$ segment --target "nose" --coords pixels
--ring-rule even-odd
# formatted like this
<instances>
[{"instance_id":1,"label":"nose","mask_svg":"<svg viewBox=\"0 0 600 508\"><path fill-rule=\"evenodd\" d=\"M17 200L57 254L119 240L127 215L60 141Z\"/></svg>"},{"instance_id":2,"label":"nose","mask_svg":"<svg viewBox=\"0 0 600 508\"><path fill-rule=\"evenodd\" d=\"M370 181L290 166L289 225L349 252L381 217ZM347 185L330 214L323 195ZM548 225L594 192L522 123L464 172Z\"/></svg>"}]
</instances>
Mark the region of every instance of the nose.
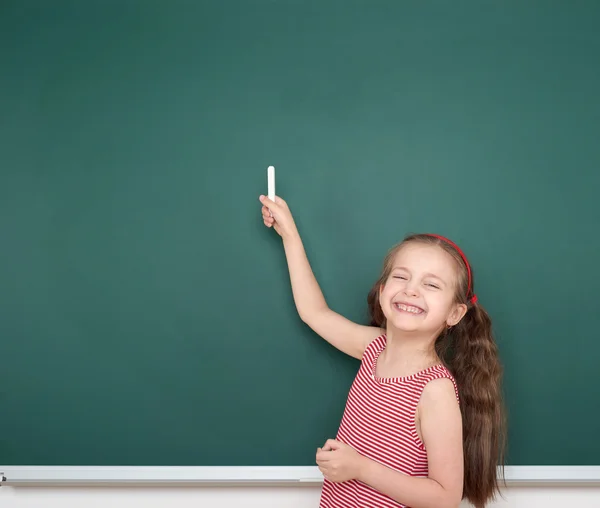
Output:
<instances>
[{"instance_id":1,"label":"nose","mask_svg":"<svg viewBox=\"0 0 600 508\"><path fill-rule=\"evenodd\" d=\"M418 296L418 292L417 290L416 283L411 280L412 281L407 281L407 282L404 288L404 293L408 296L414 297Z\"/></svg>"}]
</instances>

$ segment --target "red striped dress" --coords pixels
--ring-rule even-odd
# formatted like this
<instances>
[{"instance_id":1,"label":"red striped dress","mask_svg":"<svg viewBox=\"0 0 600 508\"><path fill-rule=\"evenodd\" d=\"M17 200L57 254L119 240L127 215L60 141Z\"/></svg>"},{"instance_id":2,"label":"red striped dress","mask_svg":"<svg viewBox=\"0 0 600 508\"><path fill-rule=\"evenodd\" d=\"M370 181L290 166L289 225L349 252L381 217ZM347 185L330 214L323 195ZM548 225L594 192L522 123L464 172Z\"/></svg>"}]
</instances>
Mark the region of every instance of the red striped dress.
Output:
<instances>
[{"instance_id":1,"label":"red striped dress","mask_svg":"<svg viewBox=\"0 0 600 508\"><path fill-rule=\"evenodd\" d=\"M367 457L404 474L419 477L428 477L427 452L416 430L415 417L418 402L425 385L433 379L448 378L453 382L458 401L458 390L452 374L441 364L430 367L410 376L394 378L379 378L375 375L377 359L386 346L386 336L382 335L369 344L364 353L359 370L351 387L336 439L348 444ZM357 480L337 483L324 480L320 504L320 508L408 508Z\"/></svg>"}]
</instances>

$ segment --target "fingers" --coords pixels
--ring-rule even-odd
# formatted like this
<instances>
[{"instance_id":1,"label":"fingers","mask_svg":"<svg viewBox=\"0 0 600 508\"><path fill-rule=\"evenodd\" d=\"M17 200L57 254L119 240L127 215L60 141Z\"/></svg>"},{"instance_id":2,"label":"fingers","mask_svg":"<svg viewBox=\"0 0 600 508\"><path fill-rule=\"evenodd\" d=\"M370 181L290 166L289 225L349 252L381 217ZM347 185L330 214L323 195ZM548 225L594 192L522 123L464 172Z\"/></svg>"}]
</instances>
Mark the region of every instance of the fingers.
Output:
<instances>
[{"instance_id":1,"label":"fingers","mask_svg":"<svg viewBox=\"0 0 600 508\"><path fill-rule=\"evenodd\" d=\"M328 446L325 446L321 448L317 448L316 459L317 463L322 463L324 464L329 462L335 458L335 455L332 453L336 450Z\"/></svg>"},{"instance_id":2,"label":"fingers","mask_svg":"<svg viewBox=\"0 0 600 508\"><path fill-rule=\"evenodd\" d=\"M328 473L326 469L320 466L319 465L319 469L323 476L327 479L328 479Z\"/></svg>"},{"instance_id":3,"label":"fingers","mask_svg":"<svg viewBox=\"0 0 600 508\"><path fill-rule=\"evenodd\" d=\"M273 214L271 210L265 206L263 206L261 210L263 215L263 217L273 217Z\"/></svg>"},{"instance_id":4,"label":"fingers","mask_svg":"<svg viewBox=\"0 0 600 508\"><path fill-rule=\"evenodd\" d=\"M285 231L289 230L289 226L282 227L281 221L286 224L291 222L293 225L293 220L289 217L290 213L286 203L282 198L275 196L275 201L270 200L266 195L260 195L259 200L263 205L261 210L263 222L267 227L273 227L278 234L283 237Z\"/></svg>"},{"instance_id":5,"label":"fingers","mask_svg":"<svg viewBox=\"0 0 600 508\"><path fill-rule=\"evenodd\" d=\"M324 445L322 450L328 451L332 451L341 448L341 444L337 441L333 439L328 439Z\"/></svg>"},{"instance_id":6,"label":"fingers","mask_svg":"<svg viewBox=\"0 0 600 508\"><path fill-rule=\"evenodd\" d=\"M327 450L324 448L318 447L317 450L316 455L316 459L317 463L330 461L329 460L331 459L330 454L331 452Z\"/></svg>"},{"instance_id":7,"label":"fingers","mask_svg":"<svg viewBox=\"0 0 600 508\"><path fill-rule=\"evenodd\" d=\"M262 204L274 212L277 211L288 210L287 202L282 198L276 195L274 201L268 198L268 196L260 195L259 200Z\"/></svg>"},{"instance_id":8,"label":"fingers","mask_svg":"<svg viewBox=\"0 0 600 508\"><path fill-rule=\"evenodd\" d=\"M279 209L279 205L275 202L268 198L267 196L262 195L259 197L259 201L264 205L262 206L266 207L271 210L275 211ZM278 199L276 196L275 198L276 202Z\"/></svg>"},{"instance_id":9,"label":"fingers","mask_svg":"<svg viewBox=\"0 0 600 508\"><path fill-rule=\"evenodd\" d=\"M262 218L265 225L265 226L270 227L274 225L275 220L270 211L266 206L263 206L261 211L262 213Z\"/></svg>"},{"instance_id":10,"label":"fingers","mask_svg":"<svg viewBox=\"0 0 600 508\"><path fill-rule=\"evenodd\" d=\"M319 459L317 459L316 462L317 465L322 472L324 472L329 469L329 464L327 460Z\"/></svg>"}]
</instances>

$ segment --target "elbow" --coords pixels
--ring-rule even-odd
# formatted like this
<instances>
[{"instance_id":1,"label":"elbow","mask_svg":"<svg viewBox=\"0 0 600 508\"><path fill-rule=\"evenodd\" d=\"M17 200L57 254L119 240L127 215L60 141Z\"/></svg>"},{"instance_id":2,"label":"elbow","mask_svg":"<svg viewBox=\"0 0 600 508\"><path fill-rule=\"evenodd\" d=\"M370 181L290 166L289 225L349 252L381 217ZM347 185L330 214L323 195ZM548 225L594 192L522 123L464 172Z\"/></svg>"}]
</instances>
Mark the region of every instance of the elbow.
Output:
<instances>
[{"instance_id":1,"label":"elbow","mask_svg":"<svg viewBox=\"0 0 600 508\"><path fill-rule=\"evenodd\" d=\"M459 508L462 500L457 500L454 496L450 496L446 495L441 499L439 499L432 504L431 505L427 504L428 508Z\"/></svg>"},{"instance_id":2,"label":"elbow","mask_svg":"<svg viewBox=\"0 0 600 508\"><path fill-rule=\"evenodd\" d=\"M444 497L443 502L439 506L446 508L459 508L462 501L462 494L451 493L447 493Z\"/></svg>"},{"instance_id":3,"label":"elbow","mask_svg":"<svg viewBox=\"0 0 600 508\"><path fill-rule=\"evenodd\" d=\"M318 319L321 314L328 309L326 305L325 307L321 307L306 309L298 309L298 314L301 320L306 324L311 327Z\"/></svg>"},{"instance_id":4,"label":"elbow","mask_svg":"<svg viewBox=\"0 0 600 508\"><path fill-rule=\"evenodd\" d=\"M462 489L458 490L454 489L448 489L438 484L440 488L435 498L436 499L431 499L432 504L427 506L432 508L459 508L462 501Z\"/></svg>"},{"instance_id":5,"label":"elbow","mask_svg":"<svg viewBox=\"0 0 600 508\"><path fill-rule=\"evenodd\" d=\"M310 316L311 316L310 312L304 311L300 311L299 309L298 314L302 322L308 325L311 320Z\"/></svg>"}]
</instances>

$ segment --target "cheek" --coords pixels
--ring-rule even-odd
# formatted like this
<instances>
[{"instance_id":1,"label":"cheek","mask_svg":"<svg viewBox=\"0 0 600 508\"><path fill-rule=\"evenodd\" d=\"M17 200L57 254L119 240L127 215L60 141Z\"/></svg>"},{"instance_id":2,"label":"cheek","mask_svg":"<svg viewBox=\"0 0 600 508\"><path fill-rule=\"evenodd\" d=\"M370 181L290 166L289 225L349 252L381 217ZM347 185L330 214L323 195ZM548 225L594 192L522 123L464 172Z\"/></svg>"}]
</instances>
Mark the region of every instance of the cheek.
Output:
<instances>
[{"instance_id":1,"label":"cheek","mask_svg":"<svg viewBox=\"0 0 600 508\"><path fill-rule=\"evenodd\" d=\"M392 283L387 283L384 287L380 292L380 300L384 301L390 298L397 292L397 288L394 288L394 284Z\"/></svg>"},{"instance_id":2,"label":"cheek","mask_svg":"<svg viewBox=\"0 0 600 508\"><path fill-rule=\"evenodd\" d=\"M387 317L389 307L389 303L393 296L393 292L389 286L386 286L379 294L379 305L382 310Z\"/></svg>"},{"instance_id":3,"label":"cheek","mask_svg":"<svg viewBox=\"0 0 600 508\"><path fill-rule=\"evenodd\" d=\"M441 293L433 293L427 298L427 302L430 312L432 312L446 315L451 311L452 305L452 301L445 295Z\"/></svg>"}]
</instances>

